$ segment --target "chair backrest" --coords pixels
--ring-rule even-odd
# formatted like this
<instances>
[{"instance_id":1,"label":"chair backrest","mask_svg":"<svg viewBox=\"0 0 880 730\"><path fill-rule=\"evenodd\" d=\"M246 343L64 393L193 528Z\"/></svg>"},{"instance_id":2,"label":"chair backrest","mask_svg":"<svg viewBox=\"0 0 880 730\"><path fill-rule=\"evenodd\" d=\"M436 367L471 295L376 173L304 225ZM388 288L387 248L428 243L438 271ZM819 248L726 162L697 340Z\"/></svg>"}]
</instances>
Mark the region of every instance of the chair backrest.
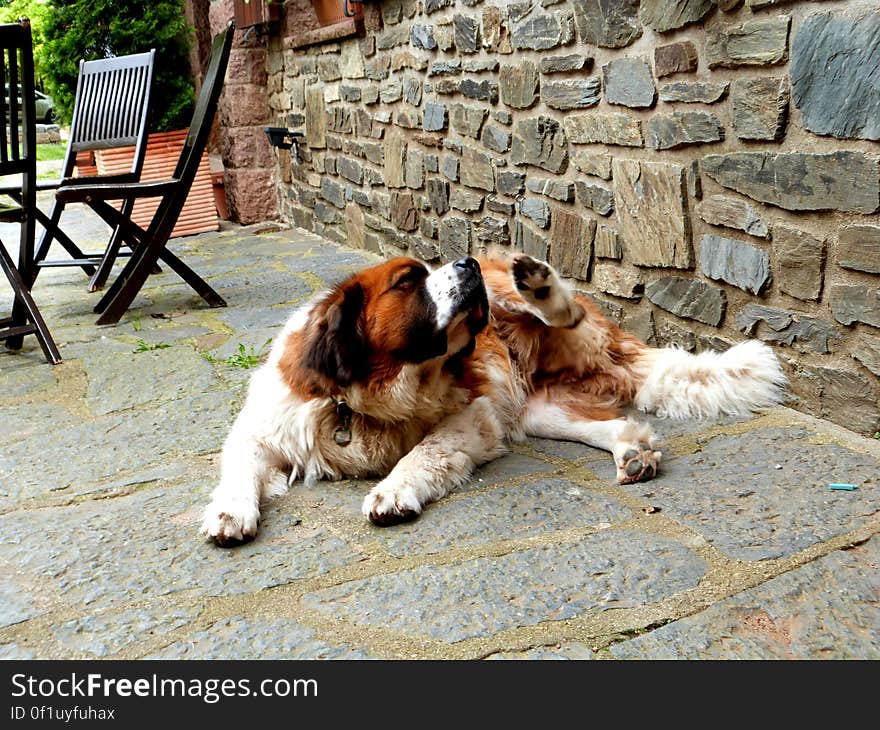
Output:
<instances>
[{"instance_id":1,"label":"chair backrest","mask_svg":"<svg viewBox=\"0 0 880 730\"><path fill-rule=\"evenodd\" d=\"M186 138L172 176L178 182L172 195L162 201L150 225L149 234L168 238L171 233L189 194L210 135L226 73L235 29L234 21L229 20L225 29L215 36L208 65Z\"/></svg>"},{"instance_id":2,"label":"chair backrest","mask_svg":"<svg viewBox=\"0 0 880 730\"><path fill-rule=\"evenodd\" d=\"M147 135L147 125L155 55L155 48L148 52L88 61L81 59L67 151L63 167L63 176L72 174L77 152L135 146L131 172L139 176L143 165Z\"/></svg>"},{"instance_id":3,"label":"chair backrest","mask_svg":"<svg viewBox=\"0 0 880 730\"><path fill-rule=\"evenodd\" d=\"M36 126L34 87L34 67L31 28L28 20L20 23L0 24L0 88L5 89L0 102L0 175L24 174L22 193L27 203L29 189L35 184L36 168Z\"/></svg>"}]
</instances>

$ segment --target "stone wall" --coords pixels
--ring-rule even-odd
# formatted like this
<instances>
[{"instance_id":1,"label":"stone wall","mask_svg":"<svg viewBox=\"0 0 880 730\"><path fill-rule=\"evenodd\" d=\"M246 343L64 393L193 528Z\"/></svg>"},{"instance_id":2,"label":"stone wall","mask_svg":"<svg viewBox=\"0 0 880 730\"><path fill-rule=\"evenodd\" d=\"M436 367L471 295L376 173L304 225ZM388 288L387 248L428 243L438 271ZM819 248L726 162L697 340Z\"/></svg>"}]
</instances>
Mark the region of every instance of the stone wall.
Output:
<instances>
[{"instance_id":1,"label":"stone wall","mask_svg":"<svg viewBox=\"0 0 880 730\"><path fill-rule=\"evenodd\" d=\"M750 335L774 344L792 381L792 405L869 435L880 429L880 219L880 9L876 3L767 0L556 0L502 3L497 0L385 0L365 5L365 31L359 36L296 49L296 22L268 42L268 99L275 124L306 123L299 158L277 152L282 216L329 239L389 255L407 254L443 262L497 243L547 258L614 319L653 345L677 344L689 350L722 349Z\"/></svg>"}]
</instances>

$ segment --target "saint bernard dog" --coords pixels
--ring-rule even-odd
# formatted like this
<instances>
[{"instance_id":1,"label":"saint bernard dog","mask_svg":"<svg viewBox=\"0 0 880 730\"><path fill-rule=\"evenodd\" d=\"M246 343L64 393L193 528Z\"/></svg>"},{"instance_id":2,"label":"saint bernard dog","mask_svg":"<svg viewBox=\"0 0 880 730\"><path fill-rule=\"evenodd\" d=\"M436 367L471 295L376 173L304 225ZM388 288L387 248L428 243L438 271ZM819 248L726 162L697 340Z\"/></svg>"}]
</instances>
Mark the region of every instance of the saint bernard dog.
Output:
<instances>
[{"instance_id":1,"label":"saint bernard dog","mask_svg":"<svg viewBox=\"0 0 880 730\"><path fill-rule=\"evenodd\" d=\"M522 254L494 253L478 259L466 257L434 269L413 258L396 258L358 272L295 312L277 337L266 363L253 375L244 405L221 451L221 478L205 511L201 532L226 547L255 537L263 500L284 493L296 479L381 478L363 499L363 515L378 526L410 520L469 478L474 468L504 454L510 444L531 436L580 442L611 452L620 484L652 479L662 462L650 426L620 415L626 405L674 419L746 413L779 403L786 379L772 350L756 340L745 341L721 353L707 351L694 355L676 348L650 348L605 318L590 299L573 293L549 264Z\"/></svg>"}]
</instances>

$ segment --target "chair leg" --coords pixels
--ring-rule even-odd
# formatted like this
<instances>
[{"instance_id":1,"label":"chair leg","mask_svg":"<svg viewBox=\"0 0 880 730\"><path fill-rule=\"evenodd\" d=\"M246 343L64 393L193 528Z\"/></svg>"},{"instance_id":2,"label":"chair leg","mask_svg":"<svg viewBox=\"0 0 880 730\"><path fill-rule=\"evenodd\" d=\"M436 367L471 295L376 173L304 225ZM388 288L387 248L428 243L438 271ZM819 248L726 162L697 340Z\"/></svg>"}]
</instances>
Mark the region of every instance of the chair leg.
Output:
<instances>
[{"instance_id":1,"label":"chair leg","mask_svg":"<svg viewBox=\"0 0 880 730\"><path fill-rule=\"evenodd\" d=\"M35 212L36 219L44 229L37 247L36 253L34 258L35 264L30 283L32 288L40 269L39 264L47 258L52 241L56 239L72 258L87 258L86 254L66 235L60 227L60 219L66 204L54 201L49 216L37 208ZM91 265L80 266L86 274L90 276L94 275L96 271L95 267Z\"/></svg>"},{"instance_id":2,"label":"chair leg","mask_svg":"<svg viewBox=\"0 0 880 730\"><path fill-rule=\"evenodd\" d=\"M91 293L103 288L117 258L123 242L118 225L114 230L101 261L90 282L88 288ZM128 206L128 200L124 206Z\"/></svg>"},{"instance_id":3,"label":"chair leg","mask_svg":"<svg viewBox=\"0 0 880 730\"><path fill-rule=\"evenodd\" d=\"M25 324L28 320L33 323L35 335L47 360L52 364L59 364L62 360L60 353L38 308L26 286L24 281L4 246L0 245L0 265L13 288L15 295L12 318L13 326L17 323ZM20 349L23 335L17 335L6 340L8 348L15 350ZM23 308L24 314L19 313Z\"/></svg>"}]
</instances>

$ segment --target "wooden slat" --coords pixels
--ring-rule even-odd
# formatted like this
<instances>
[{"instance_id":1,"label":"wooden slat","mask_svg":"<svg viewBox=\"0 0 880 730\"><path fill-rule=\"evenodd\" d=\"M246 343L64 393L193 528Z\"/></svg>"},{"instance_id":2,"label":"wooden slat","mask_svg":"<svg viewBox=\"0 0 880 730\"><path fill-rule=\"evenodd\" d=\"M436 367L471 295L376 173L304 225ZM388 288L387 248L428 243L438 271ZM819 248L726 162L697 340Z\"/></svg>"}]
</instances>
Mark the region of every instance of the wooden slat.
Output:
<instances>
[{"instance_id":1,"label":"wooden slat","mask_svg":"<svg viewBox=\"0 0 880 730\"><path fill-rule=\"evenodd\" d=\"M202 156L197 173L183 209L172 232L172 237L219 230L219 220L214 200L209 158L206 150ZM148 136L146 155L141 176L142 182L170 179L178 160L188 130L179 130L173 132L155 133ZM97 170L99 174L110 174L125 173L131 170L134 146L107 150L95 151ZM159 198L138 200L133 208L132 220L143 228L148 226L159 204Z\"/></svg>"}]
</instances>

